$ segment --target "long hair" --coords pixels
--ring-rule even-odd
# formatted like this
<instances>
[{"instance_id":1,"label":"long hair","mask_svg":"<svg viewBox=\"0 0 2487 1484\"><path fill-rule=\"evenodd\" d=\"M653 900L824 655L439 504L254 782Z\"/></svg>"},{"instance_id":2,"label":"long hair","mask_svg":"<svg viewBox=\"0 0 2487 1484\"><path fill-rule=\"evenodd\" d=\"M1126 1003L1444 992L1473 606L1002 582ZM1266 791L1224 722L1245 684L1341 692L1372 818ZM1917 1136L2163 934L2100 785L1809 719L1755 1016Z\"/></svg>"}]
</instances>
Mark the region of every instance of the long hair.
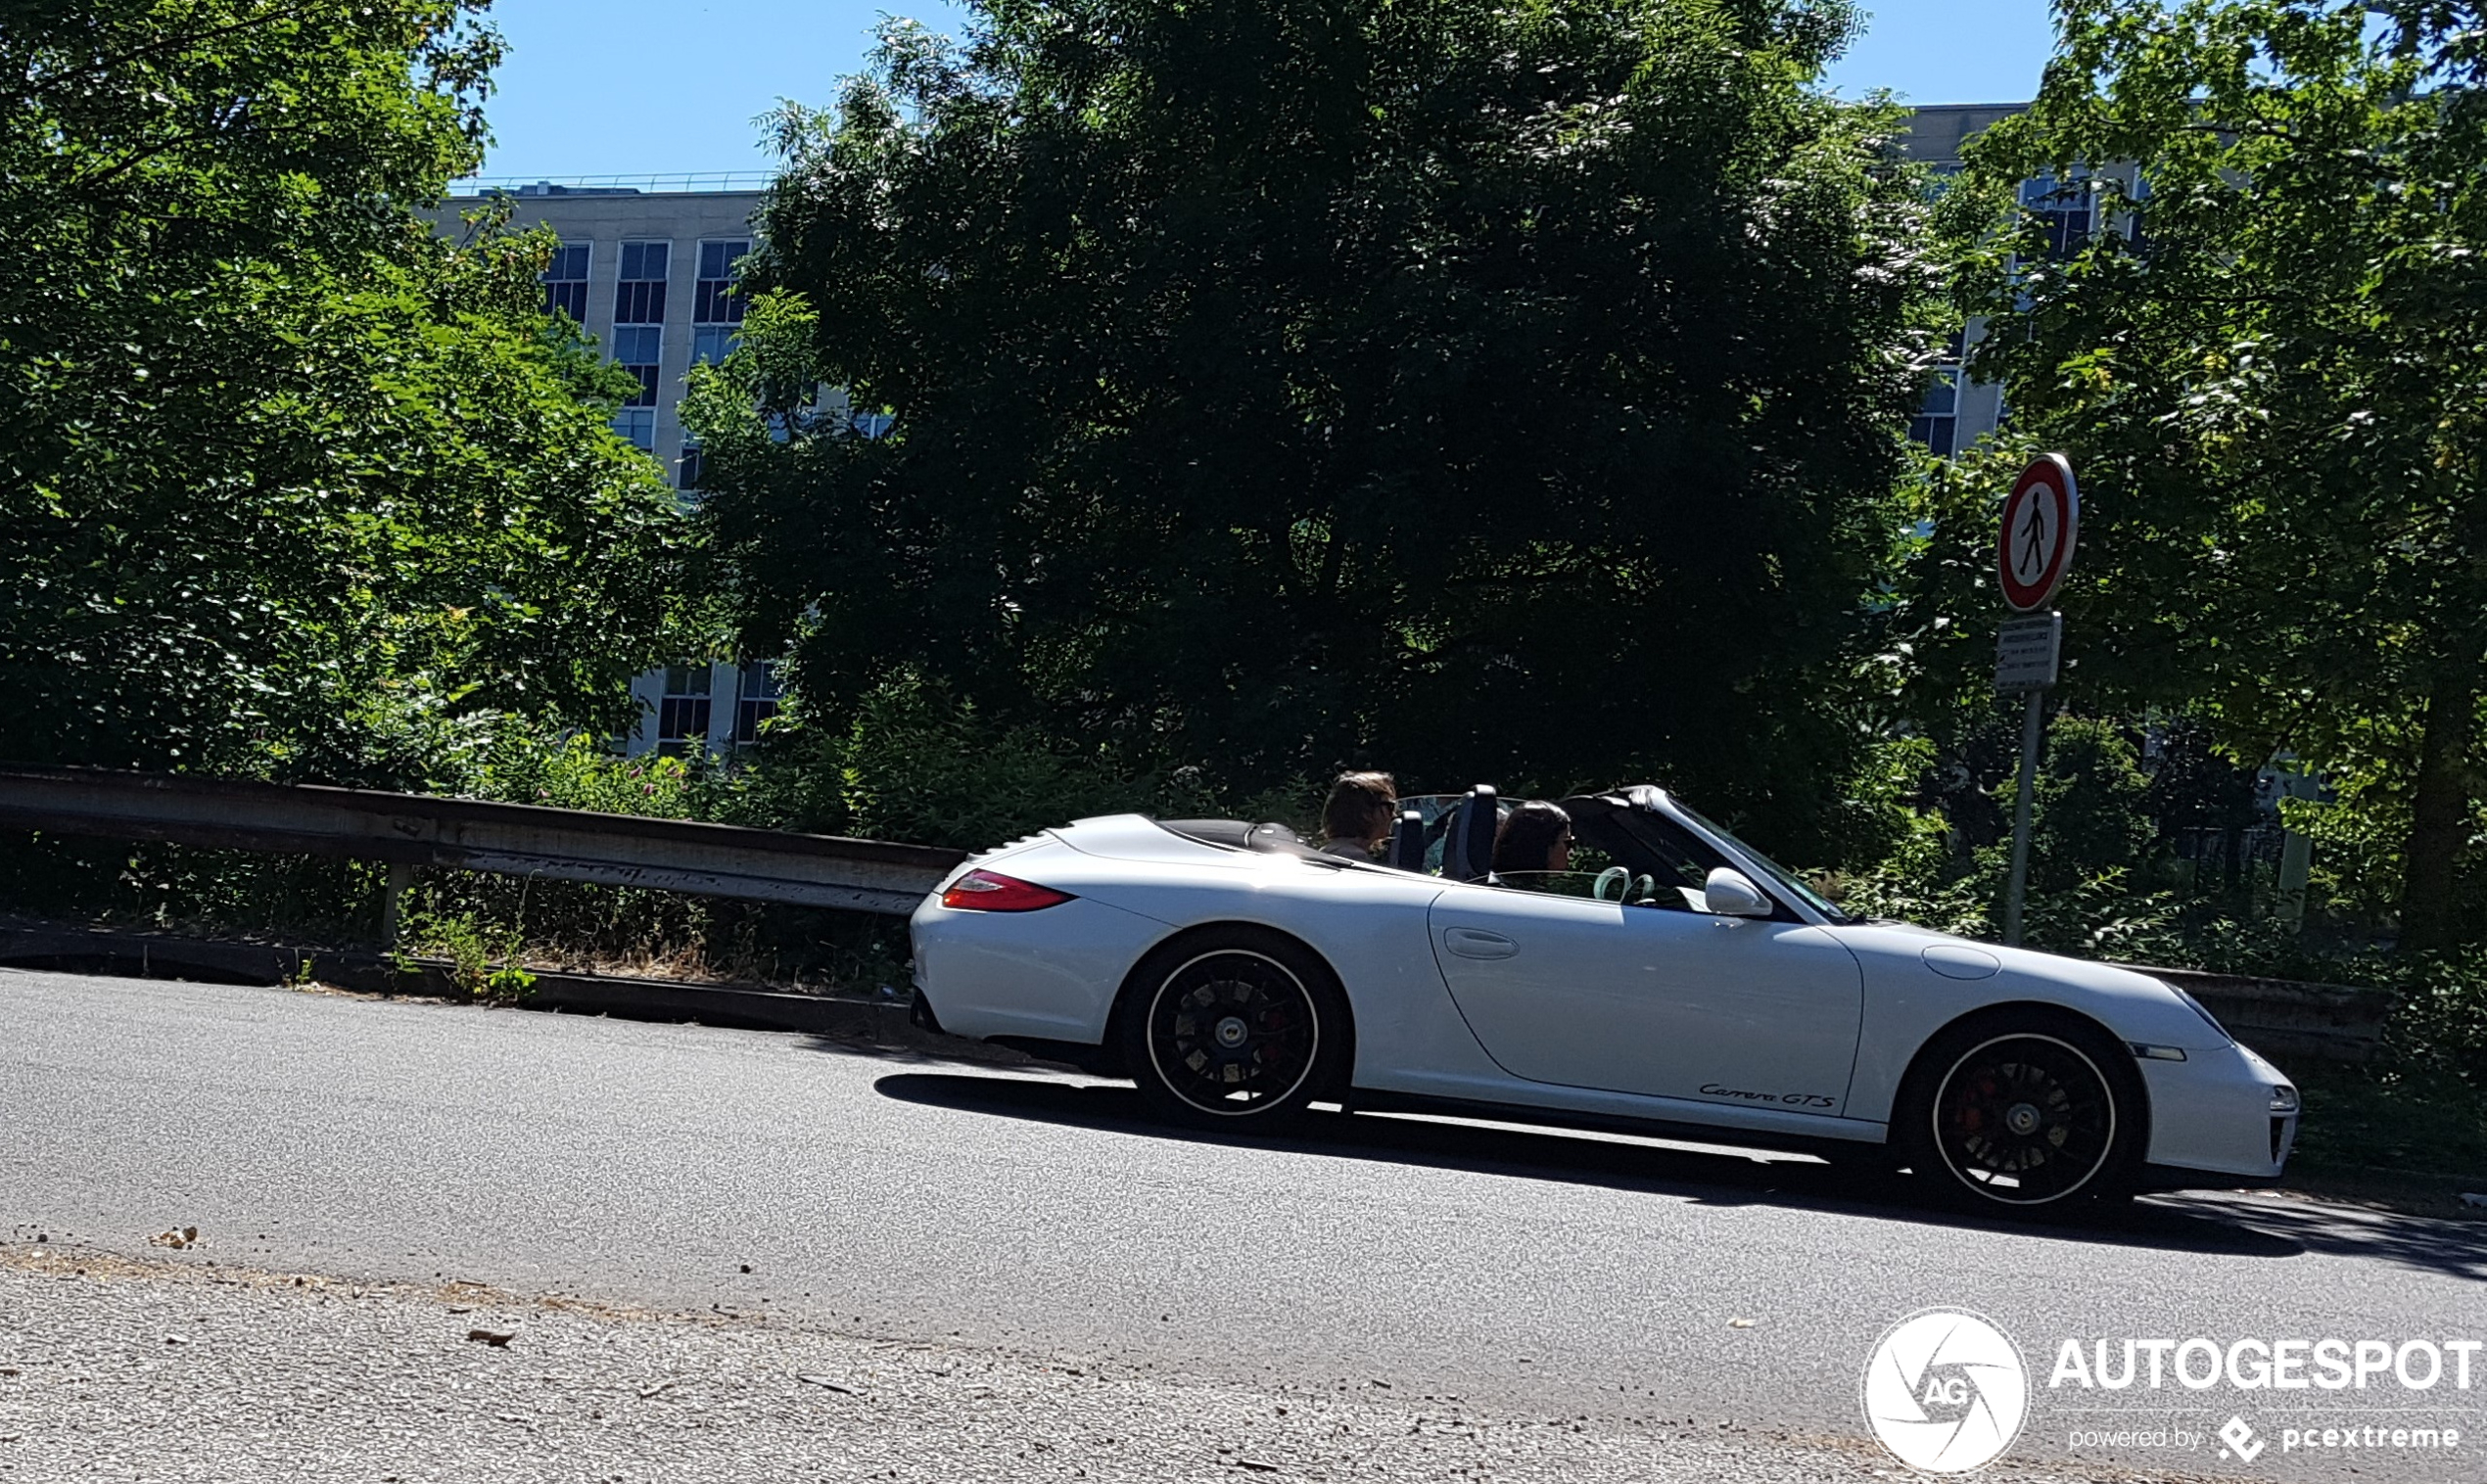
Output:
<instances>
[{"instance_id":1,"label":"long hair","mask_svg":"<svg viewBox=\"0 0 2487 1484\"><path fill-rule=\"evenodd\" d=\"M1516 807L1499 824L1493 855L1493 870L1497 873L1546 871L1554 844L1571 828L1569 814L1557 805L1541 800L1530 800Z\"/></svg>"},{"instance_id":2,"label":"long hair","mask_svg":"<svg viewBox=\"0 0 2487 1484\"><path fill-rule=\"evenodd\" d=\"M1354 771L1341 774L1335 782L1323 809L1323 830L1329 839L1373 839L1388 831L1397 791L1392 774L1377 771Z\"/></svg>"}]
</instances>

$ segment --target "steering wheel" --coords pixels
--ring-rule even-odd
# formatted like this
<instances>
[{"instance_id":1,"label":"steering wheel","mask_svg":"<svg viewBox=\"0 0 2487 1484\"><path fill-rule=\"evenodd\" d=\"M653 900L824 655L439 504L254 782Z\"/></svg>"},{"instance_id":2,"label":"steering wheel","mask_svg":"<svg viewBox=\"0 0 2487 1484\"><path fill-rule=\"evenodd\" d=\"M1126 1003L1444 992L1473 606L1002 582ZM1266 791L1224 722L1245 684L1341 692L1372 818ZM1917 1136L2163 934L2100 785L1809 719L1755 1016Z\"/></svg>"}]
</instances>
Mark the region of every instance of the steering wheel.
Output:
<instances>
[{"instance_id":1,"label":"steering wheel","mask_svg":"<svg viewBox=\"0 0 2487 1484\"><path fill-rule=\"evenodd\" d=\"M1631 886L1631 873L1627 867L1617 865L1603 870L1595 879L1592 892L1594 900L1621 902Z\"/></svg>"}]
</instances>

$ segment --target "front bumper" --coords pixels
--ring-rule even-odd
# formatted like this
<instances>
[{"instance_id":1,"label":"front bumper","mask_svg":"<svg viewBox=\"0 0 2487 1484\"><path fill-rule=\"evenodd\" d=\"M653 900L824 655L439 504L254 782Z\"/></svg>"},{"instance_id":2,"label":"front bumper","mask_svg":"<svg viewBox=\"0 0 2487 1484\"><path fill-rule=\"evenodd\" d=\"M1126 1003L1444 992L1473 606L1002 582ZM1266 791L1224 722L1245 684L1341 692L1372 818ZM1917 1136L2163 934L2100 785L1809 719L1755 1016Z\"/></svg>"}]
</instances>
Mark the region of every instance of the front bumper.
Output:
<instances>
[{"instance_id":1,"label":"front bumper","mask_svg":"<svg viewBox=\"0 0 2487 1484\"><path fill-rule=\"evenodd\" d=\"M2235 1185L2274 1183L2279 1178L2295 1138L2299 1117L2292 1084L2277 1069L2245 1046L2232 1044L2216 1049L2190 1050L2182 1063L2142 1059L2136 1062L2149 1092L2151 1135L2147 1153L2148 1183L2166 1188L2204 1183ZM2288 1088L2291 1106L2283 1112L2273 1109L2274 1090Z\"/></svg>"}]
</instances>

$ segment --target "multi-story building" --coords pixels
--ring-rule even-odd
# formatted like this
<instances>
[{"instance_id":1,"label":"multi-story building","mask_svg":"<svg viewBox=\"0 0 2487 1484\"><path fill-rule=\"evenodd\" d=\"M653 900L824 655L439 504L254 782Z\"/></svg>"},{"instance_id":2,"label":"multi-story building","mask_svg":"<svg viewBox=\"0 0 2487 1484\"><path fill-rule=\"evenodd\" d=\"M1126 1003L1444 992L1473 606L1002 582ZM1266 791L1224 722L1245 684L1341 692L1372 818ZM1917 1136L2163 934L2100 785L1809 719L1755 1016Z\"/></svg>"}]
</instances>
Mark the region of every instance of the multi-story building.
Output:
<instances>
[{"instance_id":1,"label":"multi-story building","mask_svg":"<svg viewBox=\"0 0 2487 1484\"><path fill-rule=\"evenodd\" d=\"M1998 384L1971 382L1962 372L1964 348L1978 343L1984 323L1973 318L1952 344L1949 359L1939 371L1909 434L1947 458L1998 429L2005 416L2003 390ZM2118 180L2137 203L2146 195L2146 183L2130 164L2111 164L2095 171L2080 170L2064 178L2046 177L2022 181L2018 193L2022 209L2044 224L2050 256L2076 254L2098 231L2135 231L2132 217L2108 217L2092 190L2092 178ZM2022 104L1926 106L1915 109L1904 144L1909 155L1945 175L1960 170L1963 142L2027 106Z\"/></svg>"},{"instance_id":2,"label":"multi-story building","mask_svg":"<svg viewBox=\"0 0 2487 1484\"><path fill-rule=\"evenodd\" d=\"M2000 425L2003 409L1999 385L1972 383L1963 371L1966 337L1954 337L1947 361L1939 369L1910 430L1910 436L1945 457L1969 447ZM1946 175L1961 169L1961 144L1994 122L2027 107L2019 104L1927 106L1914 111L1903 145L1911 158Z\"/></svg>"},{"instance_id":3,"label":"multi-story building","mask_svg":"<svg viewBox=\"0 0 2487 1484\"><path fill-rule=\"evenodd\" d=\"M613 359L637 376L641 391L615 414L615 430L659 460L680 489L694 495L699 486L699 448L680 427L678 411L689 368L724 357L743 316L741 299L730 292L734 264L751 250L764 176L679 176L570 182L473 182L430 214L444 233L464 231L463 215L487 204L487 193L511 199L513 229L550 226L562 243L543 277L546 308L569 312ZM772 664L758 660L674 665L641 676L633 685L639 722L619 741L628 753L725 752L756 737L758 724L775 712L779 691Z\"/></svg>"}]
</instances>

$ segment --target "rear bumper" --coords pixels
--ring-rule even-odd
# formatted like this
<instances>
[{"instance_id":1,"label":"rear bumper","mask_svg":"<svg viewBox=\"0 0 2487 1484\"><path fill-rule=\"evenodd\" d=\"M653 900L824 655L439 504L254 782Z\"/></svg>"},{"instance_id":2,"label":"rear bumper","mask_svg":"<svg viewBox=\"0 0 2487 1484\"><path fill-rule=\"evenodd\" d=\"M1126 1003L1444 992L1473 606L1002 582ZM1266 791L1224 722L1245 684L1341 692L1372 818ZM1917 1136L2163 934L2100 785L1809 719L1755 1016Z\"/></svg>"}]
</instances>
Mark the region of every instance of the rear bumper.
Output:
<instances>
[{"instance_id":1,"label":"rear bumper","mask_svg":"<svg viewBox=\"0 0 2487 1484\"><path fill-rule=\"evenodd\" d=\"M981 1039L1018 1037L1094 1045L1103 1042L1115 996L1132 965L1169 930L1163 923L1087 899L1077 899L1032 912L985 912L942 907L937 897L928 897L911 919L917 1013L947 1034Z\"/></svg>"}]
</instances>

